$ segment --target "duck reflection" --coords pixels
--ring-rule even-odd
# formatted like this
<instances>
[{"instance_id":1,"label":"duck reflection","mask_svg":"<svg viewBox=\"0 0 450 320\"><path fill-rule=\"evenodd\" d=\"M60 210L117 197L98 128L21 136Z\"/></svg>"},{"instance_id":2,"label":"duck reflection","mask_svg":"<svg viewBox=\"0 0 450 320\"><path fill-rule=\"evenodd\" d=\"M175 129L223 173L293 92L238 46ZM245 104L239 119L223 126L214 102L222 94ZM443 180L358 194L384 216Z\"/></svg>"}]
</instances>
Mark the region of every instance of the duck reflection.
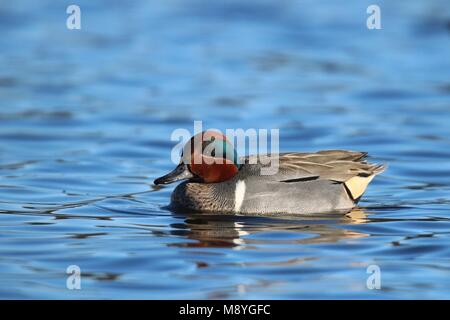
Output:
<instances>
[{"instance_id":1,"label":"duck reflection","mask_svg":"<svg viewBox=\"0 0 450 320\"><path fill-rule=\"evenodd\" d=\"M360 208L354 208L350 212L317 215L305 217L291 216L268 216L260 217L221 215L192 214L179 216L185 222L171 225L173 229L171 234L182 235L191 240L171 245L186 247L232 247L255 246L264 242L264 240L255 240L251 235L266 232L283 232L298 233L298 237L288 237L289 240L281 239L281 241L301 244L332 243L351 238L362 238L370 235L345 229L345 225L364 223L368 221L366 212ZM279 241L275 237L274 241Z\"/></svg>"}]
</instances>

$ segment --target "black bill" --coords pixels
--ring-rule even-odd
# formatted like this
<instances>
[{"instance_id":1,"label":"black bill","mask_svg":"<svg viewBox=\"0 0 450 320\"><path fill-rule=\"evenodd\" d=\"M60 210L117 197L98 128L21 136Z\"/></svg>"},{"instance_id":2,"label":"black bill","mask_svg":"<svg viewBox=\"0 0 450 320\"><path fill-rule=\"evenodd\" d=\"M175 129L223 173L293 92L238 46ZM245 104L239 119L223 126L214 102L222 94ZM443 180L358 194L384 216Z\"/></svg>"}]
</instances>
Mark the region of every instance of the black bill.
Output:
<instances>
[{"instance_id":1,"label":"black bill","mask_svg":"<svg viewBox=\"0 0 450 320\"><path fill-rule=\"evenodd\" d=\"M190 179L194 177L194 176L190 171L186 164L182 163L180 163L173 171L161 177L154 180L154 185L167 184L172 183L181 180Z\"/></svg>"}]
</instances>

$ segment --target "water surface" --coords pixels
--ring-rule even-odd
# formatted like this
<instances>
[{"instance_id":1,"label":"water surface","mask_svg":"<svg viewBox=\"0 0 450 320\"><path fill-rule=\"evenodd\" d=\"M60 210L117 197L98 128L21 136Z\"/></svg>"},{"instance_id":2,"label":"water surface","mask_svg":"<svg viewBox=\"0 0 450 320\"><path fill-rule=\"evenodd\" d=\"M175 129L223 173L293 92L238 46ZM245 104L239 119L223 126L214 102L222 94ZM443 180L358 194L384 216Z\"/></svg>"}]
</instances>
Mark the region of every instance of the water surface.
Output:
<instances>
[{"instance_id":1,"label":"water surface","mask_svg":"<svg viewBox=\"0 0 450 320\"><path fill-rule=\"evenodd\" d=\"M368 31L366 25L368 1L348 1L339 4L332 1L130 1L76 1L82 11L82 30L66 30L66 3L18 1L0 4L0 252L0 298L178 298L238 299L359 298L450 298L450 58L450 19L448 1L379 2L382 9L382 30ZM170 170L171 132L178 127L193 130L193 120L203 120L206 128L280 128L281 151L309 151L338 148L367 151L372 155L371 161L388 163L389 170L374 180L359 207L348 214L272 217L215 216L175 213L166 209L173 186L155 188L152 180ZM77 264L82 270L82 290L66 289L66 267ZM381 268L381 290L369 290L366 284L370 264Z\"/></svg>"}]
</instances>

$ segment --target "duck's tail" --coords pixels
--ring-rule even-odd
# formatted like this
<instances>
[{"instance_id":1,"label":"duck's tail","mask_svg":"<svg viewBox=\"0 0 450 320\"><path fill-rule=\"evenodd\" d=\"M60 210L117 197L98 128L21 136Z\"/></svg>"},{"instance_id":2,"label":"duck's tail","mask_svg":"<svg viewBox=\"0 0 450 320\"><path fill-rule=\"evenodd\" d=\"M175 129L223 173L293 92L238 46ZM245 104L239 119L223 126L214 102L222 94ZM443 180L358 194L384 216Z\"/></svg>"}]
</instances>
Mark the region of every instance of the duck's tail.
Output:
<instances>
[{"instance_id":1,"label":"duck's tail","mask_svg":"<svg viewBox=\"0 0 450 320\"><path fill-rule=\"evenodd\" d=\"M375 164L370 168L371 174L367 176L362 176L358 175L351 178L344 183L347 190L352 199L357 203L366 190L367 187L374 177L379 174L383 172L387 169L387 165L383 164Z\"/></svg>"}]
</instances>

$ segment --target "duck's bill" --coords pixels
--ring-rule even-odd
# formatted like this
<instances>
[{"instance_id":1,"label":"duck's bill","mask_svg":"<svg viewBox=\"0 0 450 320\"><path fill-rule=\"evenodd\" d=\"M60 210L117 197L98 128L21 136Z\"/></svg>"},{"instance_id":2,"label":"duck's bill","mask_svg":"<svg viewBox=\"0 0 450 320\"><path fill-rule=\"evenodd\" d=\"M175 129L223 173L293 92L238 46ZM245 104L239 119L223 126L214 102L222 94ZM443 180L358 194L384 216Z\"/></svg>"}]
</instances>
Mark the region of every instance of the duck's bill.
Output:
<instances>
[{"instance_id":1,"label":"duck's bill","mask_svg":"<svg viewBox=\"0 0 450 320\"><path fill-rule=\"evenodd\" d=\"M194 178L194 176L190 171L186 164L182 163L181 163L171 172L153 181L155 185L165 184L169 184L177 181Z\"/></svg>"}]
</instances>

